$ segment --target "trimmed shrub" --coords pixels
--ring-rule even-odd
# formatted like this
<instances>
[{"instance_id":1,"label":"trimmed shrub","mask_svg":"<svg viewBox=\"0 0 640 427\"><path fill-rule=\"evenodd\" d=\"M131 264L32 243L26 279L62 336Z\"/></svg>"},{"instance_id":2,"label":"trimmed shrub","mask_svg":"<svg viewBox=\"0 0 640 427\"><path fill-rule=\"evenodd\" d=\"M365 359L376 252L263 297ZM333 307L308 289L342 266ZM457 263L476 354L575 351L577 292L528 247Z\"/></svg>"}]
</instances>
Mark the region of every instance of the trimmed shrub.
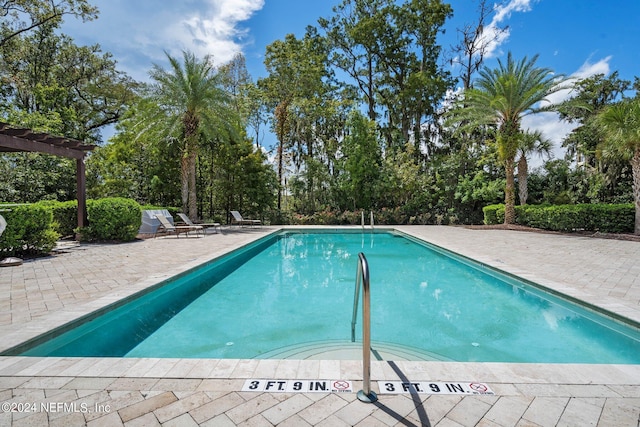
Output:
<instances>
[{"instance_id":1,"label":"trimmed shrub","mask_svg":"<svg viewBox=\"0 0 640 427\"><path fill-rule=\"evenodd\" d=\"M53 224L55 231L64 237L67 236L73 236L75 232L75 228L77 227L77 200L70 201L63 202L55 201L42 201L38 203L38 205L45 206L52 210L53 218Z\"/></svg>"},{"instance_id":2,"label":"trimmed shrub","mask_svg":"<svg viewBox=\"0 0 640 427\"><path fill-rule=\"evenodd\" d=\"M142 211L140 205L133 200L124 198L104 198L106 199L90 200L87 201L87 210L89 226L79 230L83 240L98 241L122 241L124 242L134 240L140 227Z\"/></svg>"},{"instance_id":3,"label":"trimmed shrub","mask_svg":"<svg viewBox=\"0 0 640 427\"><path fill-rule=\"evenodd\" d=\"M618 233L634 233L635 209L633 203L628 204L617 204L607 205L603 204L589 205L590 209L588 213L586 222L589 228L603 232ZM592 222L597 218L597 223Z\"/></svg>"},{"instance_id":4,"label":"trimmed shrub","mask_svg":"<svg viewBox=\"0 0 640 427\"><path fill-rule=\"evenodd\" d=\"M505 208L503 204L495 204L493 205L488 205L483 208L484 220L484 225L491 225L500 224L504 222L504 210Z\"/></svg>"},{"instance_id":5,"label":"trimmed shrub","mask_svg":"<svg viewBox=\"0 0 640 427\"><path fill-rule=\"evenodd\" d=\"M54 223L58 232L63 236L74 236L78 223L78 204L77 200L62 202L54 205L53 212Z\"/></svg>"},{"instance_id":6,"label":"trimmed shrub","mask_svg":"<svg viewBox=\"0 0 640 427\"><path fill-rule=\"evenodd\" d=\"M609 233L621 233L634 232L635 209L633 204L581 204L579 205L534 205L516 206L516 222L521 225L555 231L569 232L574 231L597 231ZM485 224L499 224L504 222L504 205L491 205L483 208Z\"/></svg>"},{"instance_id":7,"label":"trimmed shrub","mask_svg":"<svg viewBox=\"0 0 640 427\"><path fill-rule=\"evenodd\" d=\"M10 210L1 212L7 223L7 227L0 238L0 258L8 256L29 256L45 254L51 251L59 238L59 234L54 231L53 224L53 216L50 208L36 204L10 207Z\"/></svg>"}]
</instances>

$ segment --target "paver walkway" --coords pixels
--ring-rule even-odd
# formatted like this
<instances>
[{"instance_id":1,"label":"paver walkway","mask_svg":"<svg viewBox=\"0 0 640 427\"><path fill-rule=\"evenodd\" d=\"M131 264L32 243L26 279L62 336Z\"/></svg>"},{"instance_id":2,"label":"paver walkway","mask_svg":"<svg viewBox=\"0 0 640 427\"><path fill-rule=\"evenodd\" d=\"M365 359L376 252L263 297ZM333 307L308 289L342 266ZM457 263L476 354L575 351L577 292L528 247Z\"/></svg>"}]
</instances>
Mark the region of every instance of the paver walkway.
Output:
<instances>
[{"instance_id":1,"label":"paver walkway","mask_svg":"<svg viewBox=\"0 0 640 427\"><path fill-rule=\"evenodd\" d=\"M260 393L241 391L246 378L283 379L341 379L353 381L354 390L361 389L361 362L345 360L232 360L84 358L36 358L0 356L0 426L81 426L188 426L193 425L228 426L353 426L429 425L434 426L640 426L640 365L579 365L374 361L372 368L373 390L378 391L376 380L422 382L471 381L485 382L496 393L492 396L401 394L381 394L376 405L359 402L355 393ZM79 245L51 257L29 260L19 267L0 268L0 349L7 348L199 264L275 230L265 227L227 230L201 238L159 238L118 245ZM449 249L640 322L640 242L497 230L471 230L459 227L424 227L397 228Z\"/></svg>"}]
</instances>

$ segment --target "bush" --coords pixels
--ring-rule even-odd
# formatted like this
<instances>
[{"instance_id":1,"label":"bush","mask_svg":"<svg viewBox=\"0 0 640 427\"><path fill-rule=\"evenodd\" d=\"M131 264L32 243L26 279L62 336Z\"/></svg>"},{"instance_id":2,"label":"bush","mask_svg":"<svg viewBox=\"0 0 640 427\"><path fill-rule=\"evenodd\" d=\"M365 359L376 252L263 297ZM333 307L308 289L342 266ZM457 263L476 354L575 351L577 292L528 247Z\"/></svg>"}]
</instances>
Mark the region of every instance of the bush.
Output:
<instances>
[{"instance_id":1,"label":"bush","mask_svg":"<svg viewBox=\"0 0 640 427\"><path fill-rule=\"evenodd\" d=\"M8 226L0 238L0 258L8 256L24 256L45 254L52 250L60 235L54 231L52 210L50 208L36 204L29 205L13 206L9 210L1 212L6 221Z\"/></svg>"},{"instance_id":2,"label":"bush","mask_svg":"<svg viewBox=\"0 0 640 427\"><path fill-rule=\"evenodd\" d=\"M344 211L339 214L340 224L345 225L361 225L361 211ZM368 217L364 220L368 221Z\"/></svg>"},{"instance_id":3,"label":"bush","mask_svg":"<svg viewBox=\"0 0 640 427\"><path fill-rule=\"evenodd\" d=\"M77 226L78 219L77 218L77 203L76 199L71 201L62 202L56 201L44 201L37 203L39 205L47 207L52 210L53 220L53 226L56 232L63 236L73 236L75 232L74 231Z\"/></svg>"},{"instance_id":4,"label":"bush","mask_svg":"<svg viewBox=\"0 0 640 427\"><path fill-rule=\"evenodd\" d=\"M340 225L339 217L334 211L327 210L317 212L313 215L314 219L314 224L319 225Z\"/></svg>"},{"instance_id":5,"label":"bush","mask_svg":"<svg viewBox=\"0 0 640 427\"><path fill-rule=\"evenodd\" d=\"M635 209L633 203L628 204L614 204L608 205L604 204L586 205L591 207L587 217L588 217L587 224L590 230L598 230L602 232L619 233L634 233ZM591 221L597 218L597 224Z\"/></svg>"},{"instance_id":6,"label":"bush","mask_svg":"<svg viewBox=\"0 0 640 427\"><path fill-rule=\"evenodd\" d=\"M394 208L383 208L378 211L374 211L374 223L382 225L402 225L407 224L408 220L408 215L405 214L399 206ZM365 211L365 222L368 224L370 220L370 213Z\"/></svg>"},{"instance_id":7,"label":"bush","mask_svg":"<svg viewBox=\"0 0 640 427\"><path fill-rule=\"evenodd\" d=\"M79 230L82 240L99 241L130 241L135 239L141 224L141 219L142 211L140 205L133 200L122 198L104 198L106 199L90 200L87 201L87 210L89 226Z\"/></svg>"},{"instance_id":8,"label":"bush","mask_svg":"<svg viewBox=\"0 0 640 427\"><path fill-rule=\"evenodd\" d=\"M547 229L548 230L569 232L576 230L582 230L586 229L582 213L586 210L581 208L582 205L558 205L556 206L546 206L539 209L529 209L530 220L529 224L524 224L530 226Z\"/></svg>"},{"instance_id":9,"label":"bush","mask_svg":"<svg viewBox=\"0 0 640 427\"><path fill-rule=\"evenodd\" d=\"M337 211L323 210L310 215L298 214L293 214L288 223L294 225L361 225L362 217L362 210L350 211ZM421 213L413 215L404 212L402 208L384 208L374 212L374 221L375 225L428 224L433 223L436 218L430 213ZM369 226L370 222L370 211L364 211L365 225ZM455 222L454 218L447 217L447 221Z\"/></svg>"},{"instance_id":10,"label":"bush","mask_svg":"<svg viewBox=\"0 0 640 427\"><path fill-rule=\"evenodd\" d=\"M484 225L489 225L500 224L504 222L504 210L505 208L503 204L495 204L493 205L488 205L483 208L484 220Z\"/></svg>"},{"instance_id":11,"label":"bush","mask_svg":"<svg viewBox=\"0 0 640 427\"><path fill-rule=\"evenodd\" d=\"M597 231L611 233L619 233L634 232L635 209L633 204L581 204L579 205L534 205L516 206L516 222L521 225L550 230L567 232L584 230L585 231ZM485 224L499 224L504 222L504 205L491 205L483 208Z\"/></svg>"}]
</instances>

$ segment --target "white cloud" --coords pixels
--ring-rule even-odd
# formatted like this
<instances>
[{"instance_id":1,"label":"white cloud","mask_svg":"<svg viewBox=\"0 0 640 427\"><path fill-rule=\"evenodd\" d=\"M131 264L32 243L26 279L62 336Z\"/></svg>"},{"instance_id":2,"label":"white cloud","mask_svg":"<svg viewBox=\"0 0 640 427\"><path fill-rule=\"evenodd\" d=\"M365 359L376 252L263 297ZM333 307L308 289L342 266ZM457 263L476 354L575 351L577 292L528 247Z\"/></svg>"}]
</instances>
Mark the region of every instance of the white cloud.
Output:
<instances>
[{"instance_id":1,"label":"white cloud","mask_svg":"<svg viewBox=\"0 0 640 427\"><path fill-rule=\"evenodd\" d=\"M100 43L105 51L113 53L121 69L137 80L143 81L147 79L153 62L163 66L166 61L165 50L174 56L181 56L181 50L190 50L200 57L209 54L213 55L215 63L219 65L229 60L251 42L248 30L242 25L264 6L265 0L189 0L171 1L145 0L94 0L90 3L97 5L100 11L99 19L84 24L79 20L66 20L64 30L82 43L87 44Z\"/></svg>"},{"instance_id":2,"label":"white cloud","mask_svg":"<svg viewBox=\"0 0 640 427\"><path fill-rule=\"evenodd\" d=\"M173 41L174 46L173 50L189 49L199 56L212 54L217 64L229 61L237 53L242 51L242 42L247 36L248 30L241 28L240 24L247 20L264 6L264 0L207 0L206 5L206 10L192 13L178 20L175 24L169 25L165 33L168 40Z\"/></svg>"},{"instance_id":3,"label":"white cloud","mask_svg":"<svg viewBox=\"0 0 640 427\"><path fill-rule=\"evenodd\" d=\"M586 60L580 68L569 76L564 86L570 86L582 79L598 74L608 75L610 71L609 61L613 58L609 56L600 60L595 63L591 63L589 58ZM574 94L574 90L569 87L548 96L546 101L542 103L543 106L557 104L571 98Z\"/></svg>"},{"instance_id":4,"label":"white cloud","mask_svg":"<svg viewBox=\"0 0 640 427\"><path fill-rule=\"evenodd\" d=\"M531 10L531 6L532 0L511 0L508 4L504 5L497 5L495 8L495 14L493 19L492 24L496 24L501 22L505 19L510 17L513 12L527 12Z\"/></svg>"},{"instance_id":5,"label":"white cloud","mask_svg":"<svg viewBox=\"0 0 640 427\"><path fill-rule=\"evenodd\" d=\"M499 47L507 41L510 35L510 30L507 28L500 29L500 25L507 19L509 19L514 12L529 12L532 8L532 3L537 0L512 0L505 4L497 4L494 9L495 14L490 24L484 28L482 33L483 45L487 46L485 54L487 58L498 56L500 54Z\"/></svg>"},{"instance_id":6,"label":"white cloud","mask_svg":"<svg viewBox=\"0 0 640 427\"><path fill-rule=\"evenodd\" d=\"M576 72L572 74L572 77L579 79L583 79L597 74L601 74L608 75L610 72L610 67L609 63L613 56L608 56L600 60L595 63L591 63L589 58Z\"/></svg>"},{"instance_id":7,"label":"white cloud","mask_svg":"<svg viewBox=\"0 0 640 427\"><path fill-rule=\"evenodd\" d=\"M523 119L522 123L523 129L537 130L541 131L544 136L553 142L553 158L561 158L564 154L564 150L561 146L562 140L578 125L562 121L557 113L550 112L527 116ZM608 75L610 72L610 67L609 63L612 57L608 56L592 64L590 57L583 63L581 67L569 76L567 83L569 85L585 78L598 74ZM572 97L574 93L573 89L567 88L550 95L542 105L557 104L562 102Z\"/></svg>"},{"instance_id":8,"label":"white cloud","mask_svg":"<svg viewBox=\"0 0 640 427\"><path fill-rule=\"evenodd\" d=\"M527 116L522 120L522 127L525 129L540 131L544 137L552 141L553 145L552 157L559 158L564 155L564 151L561 146L562 141L577 125L561 120L557 113L549 112L545 112Z\"/></svg>"}]
</instances>

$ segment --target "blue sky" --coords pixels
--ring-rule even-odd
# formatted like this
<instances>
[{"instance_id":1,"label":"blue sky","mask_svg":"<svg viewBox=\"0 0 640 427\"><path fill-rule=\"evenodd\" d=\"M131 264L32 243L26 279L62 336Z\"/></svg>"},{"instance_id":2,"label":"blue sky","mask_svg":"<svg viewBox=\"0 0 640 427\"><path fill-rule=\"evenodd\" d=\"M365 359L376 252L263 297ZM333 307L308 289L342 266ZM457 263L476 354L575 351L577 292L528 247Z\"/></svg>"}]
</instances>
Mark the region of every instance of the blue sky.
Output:
<instances>
[{"instance_id":1,"label":"blue sky","mask_svg":"<svg viewBox=\"0 0 640 427\"><path fill-rule=\"evenodd\" d=\"M307 25L316 25L318 17L331 17L333 8L341 0L203 0L160 1L155 0L92 0L101 11L98 20L86 23L68 18L62 29L79 44L99 43L105 51L111 52L122 70L139 80L146 80L152 64L166 65L164 51L177 56L185 48L199 55L213 54L216 63L222 64L238 52L244 53L249 71L254 78L264 76L263 58L266 46L290 33L302 36ZM571 77L585 77L598 73L608 74L617 70L622 78L630 80L640 75L640 0L502 0L492 16L493 22L484 29L489 33L493 25L508 26L509 30L505 37L493 46L485 65L493 66L497 58L504 59L510 50L516 59L539 54L538 65ZM458 28L476 21L477 2L470 0L450 0L455 16L445 24L446 33L439 39L445 49L456 42ZM571 128L570 124L559 122L552 113L526 119L525 126L541 130L558 145L561 139ZM566 91L555 95L550 101L557 101L571 95Z\"/></svg>"}]
</instances>

